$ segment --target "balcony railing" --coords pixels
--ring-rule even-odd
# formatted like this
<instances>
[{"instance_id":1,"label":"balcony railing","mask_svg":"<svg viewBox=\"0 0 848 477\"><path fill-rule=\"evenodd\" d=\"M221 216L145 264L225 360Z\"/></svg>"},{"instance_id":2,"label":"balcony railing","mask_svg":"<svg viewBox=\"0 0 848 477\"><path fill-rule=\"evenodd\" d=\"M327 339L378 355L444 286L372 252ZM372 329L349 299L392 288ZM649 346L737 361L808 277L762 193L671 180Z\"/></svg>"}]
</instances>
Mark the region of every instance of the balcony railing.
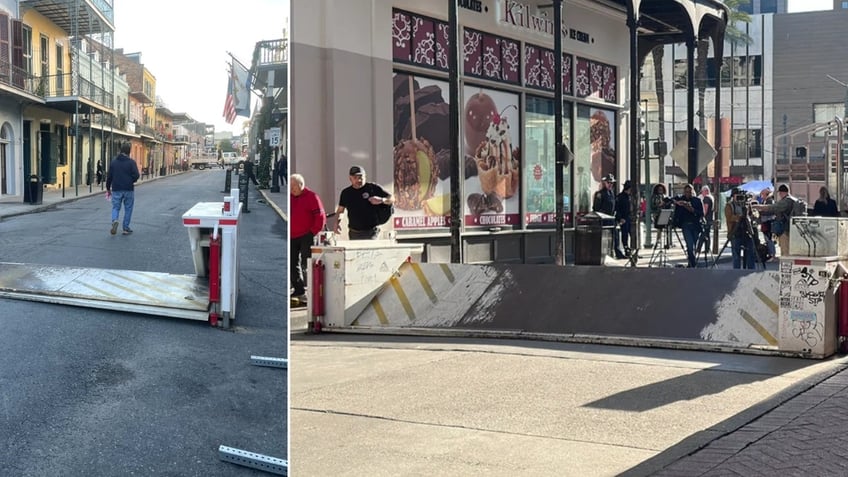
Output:
<instances>
[{"instance_id":1,"label":"balcony railing","mask_svg":"<svg viewBox=\"0 0 848 477\"><path fill-rule=\"evenodd\" d=\"M16 88L24 92L34 95L38 95L36 89L38 82L36 78L25 70L21 68L13 66L9 61L0 62L0 83Z\"/></svg>"},{"instance_id":2,"label":"balcony railing","mask_svg":"<svg viewBox=\"0 0 848 477\"><path fill-rule=\"evenodd\" d=\"M257 66L266 66L283 64L288 62L288 39L277 39L258 42L255 49L258 51L258 58L256 58L256 62Z\"/></svg>"},{"instance_id":3,"label":"balcony railing","mask_svg":"<svg viewBox=\"0 0 848 477\"><path fill-rule=\"evenodd\" d=\"M44 76L35 78L35 94L47 98L59 98L64 97L79 96L111 109L114 104L114 98L112 93L79 76L78 77L77 91L74 91L72 73Z\"/></svg>"}]
</instances>

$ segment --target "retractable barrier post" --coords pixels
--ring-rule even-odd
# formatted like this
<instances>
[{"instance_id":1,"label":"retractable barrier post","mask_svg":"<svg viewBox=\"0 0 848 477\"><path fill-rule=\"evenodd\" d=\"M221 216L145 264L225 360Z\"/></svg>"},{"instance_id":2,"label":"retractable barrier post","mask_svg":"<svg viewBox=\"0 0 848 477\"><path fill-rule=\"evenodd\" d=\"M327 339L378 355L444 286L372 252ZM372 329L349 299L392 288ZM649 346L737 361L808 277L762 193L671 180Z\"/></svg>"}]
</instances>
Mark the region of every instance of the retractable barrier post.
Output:
<instances>
[{"instance_id":1,"label":"retractable barrier post","mask_svg":"<svg viewBox=\"0 0 848 477\"><path fill-rule=\"evenodd\" d=\"M310 289L312 294L311 300L311 305L313 324L313 332L317 333L321 332L322 324L322 319L325 313L324 294L324 262L320 259L312 261L312 281Z\"/></svg>"}]
</instances>

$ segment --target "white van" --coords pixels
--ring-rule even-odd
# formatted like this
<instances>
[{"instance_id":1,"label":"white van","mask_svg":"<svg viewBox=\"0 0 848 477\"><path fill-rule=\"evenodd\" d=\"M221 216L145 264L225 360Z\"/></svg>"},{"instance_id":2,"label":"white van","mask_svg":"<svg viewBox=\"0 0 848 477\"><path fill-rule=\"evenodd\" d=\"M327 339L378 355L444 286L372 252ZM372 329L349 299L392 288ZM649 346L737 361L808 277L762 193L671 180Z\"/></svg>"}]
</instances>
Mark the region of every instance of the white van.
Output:
<instances>
[{"instance_id":1,"label":"white van","mask_svg":"<svg viewBox=\"0 0 848 477\"><path fill-rule=\"evenodd\" d=\"M222 158L225 165L233 165L238 163L241 158L234 152L222 152Z\"/></svg>"}]
</instances>

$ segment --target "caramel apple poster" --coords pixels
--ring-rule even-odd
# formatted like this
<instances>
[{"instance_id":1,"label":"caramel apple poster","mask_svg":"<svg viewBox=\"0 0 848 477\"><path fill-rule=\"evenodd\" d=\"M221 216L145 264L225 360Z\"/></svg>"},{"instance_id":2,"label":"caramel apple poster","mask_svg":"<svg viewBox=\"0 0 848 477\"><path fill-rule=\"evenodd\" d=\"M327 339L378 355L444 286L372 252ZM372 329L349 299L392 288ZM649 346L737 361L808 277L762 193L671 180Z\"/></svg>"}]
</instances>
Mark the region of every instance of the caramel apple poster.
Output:
<instances>
[{"instance_id":1,"label":"caramel apple poster","mask_svg":"<svg viewBox=\"0 0 848 477\"><path fill-rule=\"evenodd\" d=\"M464 86L463 124L465 195L465 225L470 226L520 226L519 204L520 168L518 95L514 94L471 86Z\"/></svg>"},{"instance_id":2,"label":"caramel apple poster","mask_svg":"<svg viewBox=\"0 0 848 477\"><path fill-rule=\"evenodd\" d=\"M394 229L449 227L450 196L449 106L446 99L449 85L444 82L397 72L394 76L393 106L394 110L394 139L393 166L395 209L393 219Z\"/></svg>"}]
</instances>

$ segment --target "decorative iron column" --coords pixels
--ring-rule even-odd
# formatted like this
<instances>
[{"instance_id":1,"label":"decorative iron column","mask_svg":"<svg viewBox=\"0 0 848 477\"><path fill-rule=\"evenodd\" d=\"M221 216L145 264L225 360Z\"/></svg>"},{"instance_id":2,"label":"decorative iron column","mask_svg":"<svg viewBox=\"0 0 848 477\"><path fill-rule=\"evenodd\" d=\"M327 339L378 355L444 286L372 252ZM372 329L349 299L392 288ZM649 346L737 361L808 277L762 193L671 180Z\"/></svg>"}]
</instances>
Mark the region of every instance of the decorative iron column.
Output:
<instances>
[{"instance_id":1,"label":"decorative iron column","mask_svg":"<svg viewBox=\"0 0 848 477\"><path fill-rule=\"evenodd\" d=\"M459 114L459 56L457 0L448 0L449 11L448 40L449 50L448 54L449 64L449 136L451 161L450 176L451 203L450 208L451 251L451 263L462 263L461 214L460 167L461 160L459 142L460 119Z\"/></svg>"}]
</instances>

